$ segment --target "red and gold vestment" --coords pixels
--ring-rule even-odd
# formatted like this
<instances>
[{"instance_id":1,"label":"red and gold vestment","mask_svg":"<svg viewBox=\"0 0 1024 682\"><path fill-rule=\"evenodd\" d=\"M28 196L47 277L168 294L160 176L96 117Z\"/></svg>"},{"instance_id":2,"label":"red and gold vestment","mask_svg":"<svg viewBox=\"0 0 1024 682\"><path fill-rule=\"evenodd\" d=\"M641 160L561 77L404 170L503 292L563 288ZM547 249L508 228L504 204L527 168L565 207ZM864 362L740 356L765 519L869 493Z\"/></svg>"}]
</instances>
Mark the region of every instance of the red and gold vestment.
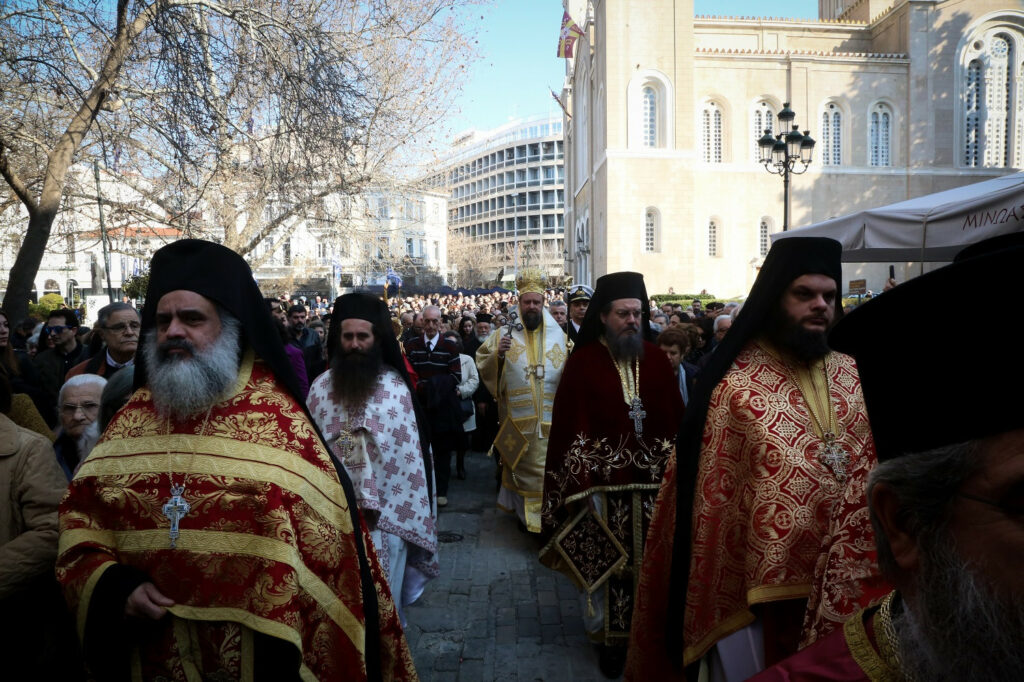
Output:
<instances>
[{"instance_id":1,"label":"red and gold vestment","mask_svg":"<svg viewBox=\"0 0 1024 682\"><path fill-rule=\"evenodd\" d=\"M863 606L884 594L875 564L873 534L866 520L865 484L876 459L856 367L851 357L832 352L824 358L824 374L838 429L837 443L850 457L841 477L818 458L822 441L813 424L803 393L787 363L756 341L744 348L713 392L705 424L693 507L689 581L684 622L683 662L687 665L701 658L717 641L753 622L752 605L776 601L809 598L813 612L805 619L814 634L805 634L805 642L828 632ZM664 637L676 514L676 461L666 471L649 534L627 671L627 679L679 678L680 672L671 666Z\"/></svg>"},{"instance_id":2,"label":"red and gold vestment","mask_svg":"<svg viewBox=\"0 0 1024 682\"><path fill-rule=\"evenodd\" d=\"M366 679L367 618L362 598L356 532L367 549L373 547L363 522L354 529L347 500L330 456L304 411L278 383L267 367L247 353L232 394L205 414L171 424L155 412L148 389L140 389L115 417L71 484L60 510L60 540L57 572L87 648L99 633L90 633L95 597L111 568L131 567L175 602L169 618L134 628L133 674L138 679L192 680L196 671L216 671L242 680L252 673L253 635L293 644L301 659L300 676L308 680ZM372 548L367 557L377 593L380 636L379 666L383 679L416 679L415 669L387 586ZM181 520L176 549L169 544L169 520L163 510L172 485L183 485L190 510Z\"/></svg>"}]
</instances>

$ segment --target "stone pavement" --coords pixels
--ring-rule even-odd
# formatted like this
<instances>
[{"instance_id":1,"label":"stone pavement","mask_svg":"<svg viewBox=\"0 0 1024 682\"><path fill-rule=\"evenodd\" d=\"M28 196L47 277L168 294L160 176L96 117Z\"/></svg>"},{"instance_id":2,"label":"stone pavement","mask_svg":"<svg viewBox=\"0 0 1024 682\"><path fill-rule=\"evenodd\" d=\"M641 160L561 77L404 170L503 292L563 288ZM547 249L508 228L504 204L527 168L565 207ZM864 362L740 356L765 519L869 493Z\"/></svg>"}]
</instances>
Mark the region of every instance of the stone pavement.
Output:
<instances>
[{"instance_id":1,"label":"stone pavement","mask_svg":"<svg viewBox=\"0 0 1024 682\"><path fill-rule=\"evenodd\" d=\"M497 509L493 462L485 455L473 452L466 457L467 481L452 480L449 490L449 505L439 511L440 559L441 575L427 585L422 598L407 609L407 636L422 682L526 682L597 681L605 679L599 670L597 652L583 631L579 593L566 577L541 565L537 558L539 540L518 530L516 516Z\"/></svg>"}]
</instances>

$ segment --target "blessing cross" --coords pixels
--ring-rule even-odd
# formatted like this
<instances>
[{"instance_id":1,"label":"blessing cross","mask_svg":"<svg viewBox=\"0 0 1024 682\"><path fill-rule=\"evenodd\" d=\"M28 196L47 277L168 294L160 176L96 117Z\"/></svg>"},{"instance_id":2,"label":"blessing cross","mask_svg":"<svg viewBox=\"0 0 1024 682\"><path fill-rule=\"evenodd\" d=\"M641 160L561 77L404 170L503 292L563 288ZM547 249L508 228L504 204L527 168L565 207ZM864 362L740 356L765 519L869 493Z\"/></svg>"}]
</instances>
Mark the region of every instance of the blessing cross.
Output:
<instances>
[{"instance_id":1,"label":"blessing cross","mask_svg":"<svg viewBox=\"0 0 1024 682\"><path fill-rule=\"evenodd\" d=\"M642 436L643 430L642 420L648 415L643 408L641 400L638 395L632 399L631 405L631 409L628 414L634 423L634 429L637 436Z\"/></svg>"},{"instance_id":2,"label":"blessing cross","mask_svg":"<svg viewBox=\"0 0 1024 682\"><path fill-rule=\"evenodd\" d=\"M515 311L511 311L508 316L508 321L506 325L507 330L506 335L511 337L513 330L522 331L524 327L522 323L518 322L519 314Z\"/></svg>"},{"instance_id":3,"label":"blessing cross","mask_svg":"<svg viewBox=\"0 0 1024 682\"><path fill-rule=\"evenodd\" d=\"M176 486L172 483L171 488L171 498L162 506L162 511L165 517L169 519L171 523L169 532L170 546L172 549L176 548L176 541L180 535L179 530L179 523L182 518L190 512L190 504L183 498L184 489L184 485Z\"/></svg>"},{"instance_id":4,"label":"blessing cross","mask_svg":"<svg viewBox=\"0 0 1024 682\"><path fill-rule=\"evenodd\" d=\"M845 482L847 475L846 467L850 464L850 456L841 446L836 440L835 435L829 432L824 435L824 444L819 448L818 455L819 459L824 465L828 467L836 478L841 484Z\"/></svg>"}]
</instances>

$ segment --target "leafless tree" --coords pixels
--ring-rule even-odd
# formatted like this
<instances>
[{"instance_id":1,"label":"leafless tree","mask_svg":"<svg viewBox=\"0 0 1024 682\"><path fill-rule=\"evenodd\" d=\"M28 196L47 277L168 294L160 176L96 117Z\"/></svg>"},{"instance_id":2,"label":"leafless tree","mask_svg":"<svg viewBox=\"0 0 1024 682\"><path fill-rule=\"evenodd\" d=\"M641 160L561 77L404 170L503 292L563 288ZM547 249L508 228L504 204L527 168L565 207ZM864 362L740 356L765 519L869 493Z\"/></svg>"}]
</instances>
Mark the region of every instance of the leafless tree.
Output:
<instances>
[{"instance_id":1,"label":"leafless tree","mask_svg":"<svg viewBox=\"0 0 1024 682\"><path fill-rule=\"evenodd\" d=\"M94 159L145 200L124 201L103 197L116 222L176 227L182 234L214 238L256 261L256 246L271 233L282 234L302 220L331 221L332 196L355 193L376 179L404 166L445 116L472 50L460 9L479 0L291 0L118 0L116 5L98 0L39 0L21 3L0 3L0 173L10 191L0 198L0 212L15 198L28 214L28 225L9 276L5 305L16 319L25 313L28 297L59 212L77 203L97 201L81 167Z\"/></svg>"}]
</instances>

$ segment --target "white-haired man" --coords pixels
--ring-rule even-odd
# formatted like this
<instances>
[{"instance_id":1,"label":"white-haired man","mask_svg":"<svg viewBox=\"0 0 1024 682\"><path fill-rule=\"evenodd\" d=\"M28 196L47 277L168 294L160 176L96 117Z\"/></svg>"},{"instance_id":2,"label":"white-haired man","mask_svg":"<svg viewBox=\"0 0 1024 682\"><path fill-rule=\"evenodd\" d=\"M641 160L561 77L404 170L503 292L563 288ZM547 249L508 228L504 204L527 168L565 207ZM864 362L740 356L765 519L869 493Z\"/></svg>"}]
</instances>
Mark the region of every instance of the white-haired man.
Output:
<instances>
[{"instance_id":1,"label":"white-haired man","mask_svg":"<svg viewBox=\"0 0 1024 682\"><path fill-rule=\"evenodd\" d=\"M61 427L54 445L57 460L69 482L72 478L76 469L89 453L100 436L98 418L103 388L107 382L104 377L93 374L82 374L70 378L62 386L59 392L58 405Z\"/></svg>"}]
</instances>

